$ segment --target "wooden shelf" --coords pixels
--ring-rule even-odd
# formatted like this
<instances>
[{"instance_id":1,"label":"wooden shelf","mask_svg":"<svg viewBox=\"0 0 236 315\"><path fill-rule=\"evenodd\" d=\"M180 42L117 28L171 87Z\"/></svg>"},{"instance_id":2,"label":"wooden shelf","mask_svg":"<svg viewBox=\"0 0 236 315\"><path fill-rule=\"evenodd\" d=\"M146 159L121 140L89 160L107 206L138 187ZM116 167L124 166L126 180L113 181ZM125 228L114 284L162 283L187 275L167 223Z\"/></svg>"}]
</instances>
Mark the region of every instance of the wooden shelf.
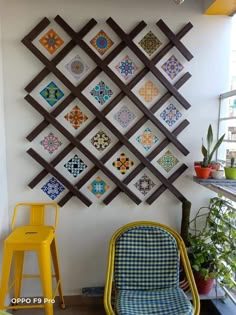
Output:
<instances>
[{"instance_id":1,"label":"wooden shelf","mask_svg":"<svg viewBox=\"0 0 236 315\"><path fill-rule=\"evenodd\" d=\"M194 176L193 179L193 181L217 193L219 193L235 202L236 202L236 180L220 179L200 179Z\"/></svg>"}]
</instances>

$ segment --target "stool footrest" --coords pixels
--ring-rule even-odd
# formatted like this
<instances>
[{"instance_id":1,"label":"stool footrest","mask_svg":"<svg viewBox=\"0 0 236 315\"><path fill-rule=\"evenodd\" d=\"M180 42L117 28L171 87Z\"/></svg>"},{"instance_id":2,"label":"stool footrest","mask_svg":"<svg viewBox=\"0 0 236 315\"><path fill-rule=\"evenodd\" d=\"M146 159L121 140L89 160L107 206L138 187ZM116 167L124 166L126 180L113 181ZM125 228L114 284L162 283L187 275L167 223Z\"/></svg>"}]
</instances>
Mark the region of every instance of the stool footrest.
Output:
<instances>
[{"instance_id":1,"label":"stool footrest","mask_svg":"<svg viewBox=\"0 0 236 315\"><path fill-rule=\"evenodd\" d=\"M22 278L26 278L24 279L31 278L40 278L40 275L32 274L25 274L27 275L22 275ZM52 278L56 278L56 275L52 275Z\"/></svg>"}]
</instances>

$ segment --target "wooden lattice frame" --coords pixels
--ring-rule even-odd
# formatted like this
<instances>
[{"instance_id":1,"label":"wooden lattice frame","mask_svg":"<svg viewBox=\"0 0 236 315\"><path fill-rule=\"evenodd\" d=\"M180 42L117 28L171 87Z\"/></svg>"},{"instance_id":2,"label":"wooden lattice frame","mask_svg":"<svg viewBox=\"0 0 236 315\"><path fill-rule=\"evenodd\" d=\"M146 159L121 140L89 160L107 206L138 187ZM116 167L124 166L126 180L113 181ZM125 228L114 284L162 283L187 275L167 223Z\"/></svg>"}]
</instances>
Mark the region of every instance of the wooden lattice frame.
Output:
<instances>
[{"instance_id":1,"label":"wooden lattice frame","mask_svg":"<svg viewBox=\"0 0 236 315\"><path fill-rule=\"evenodd\" d=\"M186 119L171 133L155 116L155 112L173 95L186 110L191 106L177 90L192 76L187 72L173 86L155 66L171 49L175 46L189 62L193 58L192 54L187 50L180 40L192 27L191 23L186 24L180 32L175 35L161 19L156 24L169 40L168 44L150 61L144 54L132 41L146 26L145 21L141 22L127 35L111 17L106 22L115 33L120 37L121 41L117 47L102 61L82 38L90 32L97 23L93 18L77 33L58 15L55 20L72 39L64 47L51 61L46 58L32 42L51 22L45 17L22 41L25 46L42 62L45 67L25 88L28 94L24 97L28 103L40 113L44 119L27 137L28 141L33 141L50 123L69 140L70 144L49 163L45 160L32 148L27 151L44 169L29 183L29 187L34 188L49 172L58 179L69 191L58 203L62 206L75 194L85 205L90 206L92 202L83 194L79 190L99 169L117 186L103 201L107 206L121 191L127 194L136 204L140 204L141 200L126 186L146 167L162 182L161 186L154 191L146 201L150 205L168 188L182 203L186 198L173 185L173 183L188 167L184 163L167 179L150 163L170 142L175 146L186 156L189 152L176 137L186 128L189 123ZM73 85L56 66L77 44L96 63L97 67L77 86ZM49 73L53 73L71 92L51 113L47 112L30 94L33 90ZM118 87L121 91L101 112L81 93L103 70ZM96 116L75 138L56 118L76 97ZM75 146L95 165L74 186L62 175L56 170L56 166ZM121 100L125 95L139 108L144 115L125 135L121 134L117 128L105 117ZM81 144L82 139L101 121L119 140L99 161L86 147ZM127 46L143 63L145 67L129 84L125 85L113 72L108 65ZM147 157L143 156L128 139L149 119L166 137ZM160 99L148 110L131 90L148 72L152 72L155 77L160 81L167 90L164 96ZM139 159L140 163L123 181L119 180L104 164L124 145Z\"/></svg>"}]
</instances>

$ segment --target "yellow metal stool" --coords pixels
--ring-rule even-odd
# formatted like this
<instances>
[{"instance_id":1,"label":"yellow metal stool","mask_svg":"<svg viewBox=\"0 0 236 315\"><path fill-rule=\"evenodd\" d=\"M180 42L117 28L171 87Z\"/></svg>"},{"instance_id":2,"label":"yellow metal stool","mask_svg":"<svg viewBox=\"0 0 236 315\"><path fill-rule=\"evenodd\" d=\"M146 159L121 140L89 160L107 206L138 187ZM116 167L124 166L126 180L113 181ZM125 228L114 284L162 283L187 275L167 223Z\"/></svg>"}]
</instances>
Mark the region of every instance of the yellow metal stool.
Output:
<instances>
[{"instance_id":1,"label":"yellow metal stool","mask_svg":"<svg viewBox=\"0 0 236 315\"><path fill-rule=\"evenodd\" d=\"M8 236L4 242L3 260L2 269L2 277L0 291L0 309L11 309L34 308L45 308L45 315L53 315L53 304L56 292L58 291L61 305L62 308L65 308L58 260L55 233L58 221L58 205L55 203L21 203L16 205L12 221L12 233ZM14 287L14 301L20 301L21 287L22 278L34 278L36 277L40 277L42 286L43 298L35 300L32 298L32 303L29 305L19 305L5 306L5 300L8 292ZM37 251L40 275L23 275L24 251ZM30 207L30 218L29 225L25 226L20 226L14 229L17 212L19 207ZM55 222L54 226L49 226L45 225L45 210L47 206L54 207L55 209ZM14 256L14 278L12 283L9 287L9 281L12 259ZM55 277L57 282L55 293L52 292L52 277ZM52 275L51 256L53 262L55 275ZM42 303L38 304L41 301L42 299Z\"/></svg>"}]
</instances>

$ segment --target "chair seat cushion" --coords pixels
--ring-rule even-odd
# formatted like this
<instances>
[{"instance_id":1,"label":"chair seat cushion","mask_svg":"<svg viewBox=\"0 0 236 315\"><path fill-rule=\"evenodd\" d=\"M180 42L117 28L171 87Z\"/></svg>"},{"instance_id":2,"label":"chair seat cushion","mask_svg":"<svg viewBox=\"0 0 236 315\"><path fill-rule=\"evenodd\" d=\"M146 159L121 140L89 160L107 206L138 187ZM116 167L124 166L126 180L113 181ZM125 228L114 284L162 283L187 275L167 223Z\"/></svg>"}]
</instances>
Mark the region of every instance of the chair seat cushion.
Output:
<instances>
[{"instance_id":1,"label":"chair seat cushion","mask_svg":"<svg viewBox=\"0 0 236 315\"><path fill-rule=\"evenodd\" d=\"M183 315L193 315L193 306L184 293L179 287L175 287L168 289L164 289L156 291L119 290L116 297L116 310L118 315Z\"/></svg>"}]
</instances>

